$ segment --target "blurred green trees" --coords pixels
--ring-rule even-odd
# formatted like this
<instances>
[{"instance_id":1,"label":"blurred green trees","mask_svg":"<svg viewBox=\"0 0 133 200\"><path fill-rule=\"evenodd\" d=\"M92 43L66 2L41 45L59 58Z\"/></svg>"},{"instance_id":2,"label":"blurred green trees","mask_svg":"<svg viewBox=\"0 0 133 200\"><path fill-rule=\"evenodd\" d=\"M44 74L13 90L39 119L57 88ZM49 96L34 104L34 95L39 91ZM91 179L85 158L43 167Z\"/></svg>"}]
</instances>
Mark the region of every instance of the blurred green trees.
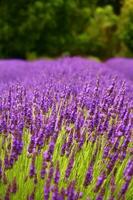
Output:
<instances>
[{"instance_id":1,"label":"blurred green trees","mask_svg":"<svg viewBox=\"0 0 133 200\"><path fill-rule=\"evenodd\" d=\"M120 17L120 22L118 28L118 34L121 41L121 45L123 45L123 49L125 47L127 48L125 49L127 54L131 54L132 57L133 55L133 0L125 0Z\"/></svg>"},{"instance_id":2,"label":"blurred green trees","mask_svg":"<svg viewBox=\"0 0 133 200\"><path fill-rule=\"evenodd\" d=\"M19 0L15 2L8 0L0 0L0 57L3 58L15 57L20 58L47 56L74 55L96 56L102 59L117 55L133 56L133 0L60 0Z\"/></svg>"}]
</instances>

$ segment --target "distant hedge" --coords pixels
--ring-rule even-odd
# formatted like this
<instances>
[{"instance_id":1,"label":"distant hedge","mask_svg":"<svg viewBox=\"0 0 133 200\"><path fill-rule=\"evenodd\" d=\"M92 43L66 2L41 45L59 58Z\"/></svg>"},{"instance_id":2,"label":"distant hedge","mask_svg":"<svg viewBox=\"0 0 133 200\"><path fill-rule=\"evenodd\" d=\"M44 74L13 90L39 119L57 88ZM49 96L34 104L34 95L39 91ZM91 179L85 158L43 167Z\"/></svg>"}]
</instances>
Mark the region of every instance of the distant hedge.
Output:
<instances>
[{"instance_id":1,"label":"distant hedge","mask_svg":"<svg viewBox=\"0 0 133 200\"><path fill-rule=\"evenodd\" d=\"M27 58L44 56L53 57L64 55L76 55L95 56L104 59L116 55L122 55L133 56L133 17L131 13L133 13L133 0L56 0L27 0L29 1L20 0L13 2L10 0L0 0L0 58L7 58L13 57L22 58Z\"/></svg>"}]
</instances>

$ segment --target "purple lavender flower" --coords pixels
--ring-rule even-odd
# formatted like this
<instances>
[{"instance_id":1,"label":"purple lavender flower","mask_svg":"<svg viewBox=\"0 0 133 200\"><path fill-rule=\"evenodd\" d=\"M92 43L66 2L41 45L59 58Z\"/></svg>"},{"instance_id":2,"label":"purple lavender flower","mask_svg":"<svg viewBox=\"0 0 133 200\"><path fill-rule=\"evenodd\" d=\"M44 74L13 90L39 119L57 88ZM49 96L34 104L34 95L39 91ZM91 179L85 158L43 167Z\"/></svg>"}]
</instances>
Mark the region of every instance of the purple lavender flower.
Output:
<instances>
[{"instance_id":1,"label":"purple lavender flower","mask_svg":"<svg viewBox=\"0 0 133 200\"><path fill-rule=\"evenodd\" d=\"M98 192L106 177L106 176L105 172L102 172L100 176L98 177L97 182L95 187L94 192Z\"/></svg>"},{"instance_id":2,"label":"purple lavender flower","mask_svg":"<svg viewBox=\"0 0 133 200\"><path fill-rule=\"evenodd\" d=\"M106 188L102 188L97 197L96 196L96 200L103 200L104 199L105 189Z\"/></svg>"},{"instance_id":3,"label":"purple lavender flower","mask_svg":"<svg viewBox=\"0 0 133 200\"><path fill-rule=\"evenodd\" d=\"M65 153L66 149L66 136L65 138L61 148L61 155L62 157Z\"/></svg>"},{"instance_id":4,"label":"purple lavender flower","mask_svg":"<svg viewBox=\"0 0 133 200\"><path fill-rule=\"evenodd\" d=\"M119 196L119 198L124 197L127 190L129 186L129 183L131 182L128 181L124 183L121 189Z\"/></svg>"},{"instance_id":5,"label":"purple lavender flower","mask_svg":"<svg viewBox=\"0 0 133 200\"><path fill-rule=\"evenodd\" d=\"M58 186L56 184L54 187L53 185L52 196L52 200L57 200L61 197L59 197Z\"/></svg>"},{"instance_id":6,"label":"purple lavender flower","mask_svg":"<svg viewBox=\"0 0 133 200\"><path fill-rule=\"evenodd\" d=\"M45 160L43 160L42 166L40 174L42 179L44 179L44 178L46 174L47 164Z\"/></svg>"},{"instance_id":7,"label":"purple lavender flower","mask_svg":"<svg viewBox=\"0 0 133 200\"><path fill-rule=\"evenodd\" d=\"M48 162L51 161L52 156L48 150L46 150L43 155L44 159Z\"/></svg>"},{"instance_id":8,"label":"purple lavender flower","mask_svg":"<svg viewBox=\"0 0 133 200\"><path fill-rule=\"evenodd\" d=\"M50 181L53 177L54 173L54 169L53 162L51 162L50 165L49 169L48 178Z\"/></svg>"},{"instance_id":9,"label":"purple lavender flower","mask_svg":"<svg viewBox=\"0 0 133 200\"><path fill-rule=\"evenodd\" d=\"M74 152L70 158L67 168L65 172L65 178L69 178L71 171L73 167L74 161Z\"/></svg>"},{"instance_id":10,"label":"purple lavender flower","mask_svg":"<svg viewBox=\"0 0 133 200\"><path fill-rule=\"evenodd\" d=\"M54 180L55 184L58 184L59 182L60 177L60 173L59 162L57 162L56 170L55 173Z\"/></svg>"},{"instance_id":11,"label":"purple lavender flower","mask_svg":"<svg viewBox=\"0 0 133 200\"><path fill-rule=\"evenodd\" d=\"M48 179L47 178L46 183L44 187L44 200L48 200L50 195L50 180Z\"/></svg>"},{"instance_id":12,"label":"purple lavender flower","mask_svg":"<svg viewBox=\"0 0 133 200\"><path fill-rule=\"evenodd\" d=\"M85 187L89 185L92 180L93 176L93 167L94 166L90 165L87 171L86 176L84 181L84 185Z\"/></svg>"},{"instance_id":13,"label":"purple lavender flower","mask_svg":"<svg viewBox=\"0 0 133 200\"><path fill-rule=\"evenodd\" d=\"M35 187L33 191L29 196L28 194L27 200L35 200L35 192L36 188Z\"/></svg>"},{"instance_id":14,"label":"purple lavender flower","mask_svg":"<svg viewBox=\"0 0 133 200\"><path fill-rule=\"evenodd\" d=\"M35 177L36 172L35 165L35 157L36 159L35 155L34 155L31 162L29 175L31 179L34 175Z\"/></svg>"},{"instance_id":15,"label":"purple lavender flower","mask_svg":"<svg viewBox=\"0 0 133 200\"><path fill-rule=\"evenodd\" d=\"M7 153L6 152L4 159L4 168L7 169L9 168L9 158L7 157L9 157Z\"/></svg>"},{"instance_id":16,"label":"purple lavender flower","mask_svg":"<svg viewBox=\"0 0 133 200\"><path fill-rule=\"evenodd\" d=\"M11 192L10 194L11 185L9 184L6 190L6 194L5 195L4 200L11 200Z\"/></svg>"},{"instance_id":17,"label":"purple lavender flower","mask_svg":"<svg viewBox=\"0 0 133 200\"><path fill-rule=\"evenodd\" d=\"M124 171L124 176L125 180L129 181L133 175L133 160L129 160L129 161Z\"/></svg>"},{"instance_id":18,"label":"purple lavender flower","mask_svg":"<svg viewBox=\"0 0 133 200\"><path fill-rule=\"evenodd\" d=\"M54 141L51 141L49 145L49 147L48 152L52 155L54 151L55 143Z\"/></svg>"}]
</instances>

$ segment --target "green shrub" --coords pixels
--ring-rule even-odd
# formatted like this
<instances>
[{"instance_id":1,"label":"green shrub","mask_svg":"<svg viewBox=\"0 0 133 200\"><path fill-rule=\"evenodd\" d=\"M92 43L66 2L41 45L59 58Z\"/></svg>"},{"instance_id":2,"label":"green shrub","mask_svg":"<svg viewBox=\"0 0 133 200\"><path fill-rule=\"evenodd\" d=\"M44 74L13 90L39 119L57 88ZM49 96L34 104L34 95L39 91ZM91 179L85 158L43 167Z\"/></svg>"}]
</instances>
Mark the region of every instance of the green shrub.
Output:
<instances>
[{"instance_id":1,"label":"green shrub","mask_svg":"<svg viewBox=\"0 0 133 200\"><path fill-rule=\"evenodd\" d=\"M133 0L125 0L125 3L124 3L120 17L120 21L118 31L119 37L122 43L121 45L123 46L123 44L129 49L129 53L131 56L131 52L133 56Z\"/></svg>"},{"instance_id":2,"label":"green shrub","mask_svg":"<svg viewBox=\"0 0 133 200\"><path fill-rule=\"evenodd\" d=\"M117 27L117 16L115 15L111 6L106 6L102 8L100 7L96 8L94 15L91 19L90 23L84 32L78 36L78 40L79 44L78 44L81 48L81 50L83 54L94 55L94 56L99 55L99 57L104 58L111 56L116 52L114 52L115 44L115 34Z\"/></svg>"},{"instance_id":3,"label":"green shrub","mask_svg":"<svg viewBox=\"0 0 133 200\"><path fill-rule=\"evenodd\" d=\"M103 59L113 56L120 51L125 55L125 49L128 48L131 53L133 50L133 0L126 0L123 6L122 11L120 16L113 11L121 8L121 3L125 0L119 0L116 2L112 0L108 1L102 0L47 0L29 0L27 4L22 0L17 1L13 3L9 0L4 0L0 2L0 57L18 57L25 58L30 57L51 56L49 57L64 55L75 55L96 56ZM101 5L101 8L96 6Z\"/></svg>"}]
</instances>

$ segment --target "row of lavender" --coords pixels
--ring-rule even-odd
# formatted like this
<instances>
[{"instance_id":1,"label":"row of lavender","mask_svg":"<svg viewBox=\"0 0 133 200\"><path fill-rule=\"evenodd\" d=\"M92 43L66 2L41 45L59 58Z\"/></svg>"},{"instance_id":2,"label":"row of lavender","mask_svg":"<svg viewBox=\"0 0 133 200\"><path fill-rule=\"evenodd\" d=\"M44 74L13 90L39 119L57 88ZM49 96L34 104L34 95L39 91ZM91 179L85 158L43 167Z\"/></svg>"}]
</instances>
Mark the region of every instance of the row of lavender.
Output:
<instances>
[{"instance_id":1,"label":"row of lavender","mask_svg":"<svg viewBox=\"0 0 133 200\"><path fill-rule=\"evenodd\" d=\"M133 200L133 128L132 124L133 120L132 116L133 112L133 93L132 81L127 77L107 68L105 64L79 58L64 58L53 61L43 60L31 62L19 61L0 61L0 128L0 200L7 200L35 200L47 199L58 200L76 200L80 199L97 200L107 199L108 200L122 199Z\"/></svg>"}]
</instances>

